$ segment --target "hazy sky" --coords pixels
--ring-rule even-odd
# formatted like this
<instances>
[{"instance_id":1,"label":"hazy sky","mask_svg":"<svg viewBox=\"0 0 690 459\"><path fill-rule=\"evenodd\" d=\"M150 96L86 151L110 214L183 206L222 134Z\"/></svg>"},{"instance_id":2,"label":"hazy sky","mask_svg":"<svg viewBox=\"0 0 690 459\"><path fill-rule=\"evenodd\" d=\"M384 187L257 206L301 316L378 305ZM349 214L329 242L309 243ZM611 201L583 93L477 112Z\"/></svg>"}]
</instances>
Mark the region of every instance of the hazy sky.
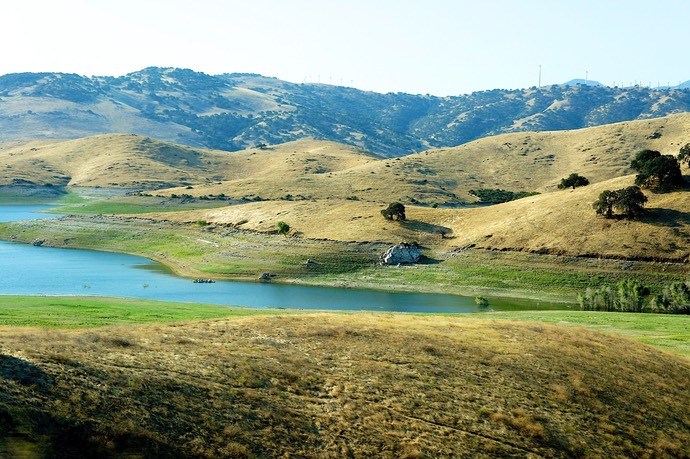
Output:
<instances>
[{"instance_id":1,"label":"hazy sky","mask_svg":"<svg viewBox=\"0 0 690 459\"><path fill-rule=\"evenodd\" d=\"M399 92L456 95L478 90L524 88L538 84L540 64L544 86L584 77L610 85L628 85L635 82L654 86L690 80L688 20L690 9L689 0L512 0L115 0L24 0L7 2L2 7L0 73L49 71L118 76L152 66L188 68L210 74L251 72L295 82L319 82L345 85L380 92Z\"/></svg>"}]
</instances>

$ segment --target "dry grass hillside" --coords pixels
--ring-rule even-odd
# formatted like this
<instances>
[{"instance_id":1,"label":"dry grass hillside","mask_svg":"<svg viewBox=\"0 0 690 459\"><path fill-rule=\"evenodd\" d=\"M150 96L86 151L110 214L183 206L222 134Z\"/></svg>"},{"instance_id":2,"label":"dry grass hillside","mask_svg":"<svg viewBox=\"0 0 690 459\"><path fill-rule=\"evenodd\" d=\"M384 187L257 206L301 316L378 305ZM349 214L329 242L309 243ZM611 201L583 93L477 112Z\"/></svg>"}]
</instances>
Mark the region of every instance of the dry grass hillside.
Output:
<instances>
[{"instance_id":1,"label":"dry grass hillside","mask_svg":"<svg viewBox=\"0 0 690 459\"><path fill-rule=\"evenodd\" d=\"M423 172L422 166L432 171L430 182L437 175L456 185L455 192L463 196L466 190L473 188L501 188L515 191L520 190L545 192L555 190L561 178L575 172L587 177L594 183L630 174L629 164L637 152L644 149L658 150L665 154L677 154L680 148L690 141L690 114L681 114L658 119L621 123L572 131L509 134L481 139L452 149L430 151L402 158L400 168L414 169L413 164L418 165L418 172Z\"/></svg>"},{"instance_id":2,"label":"dry grass hillside","mask_svg":"<svg viewBox=\"0 0 690 459\"><path fill-rule=\"evenodd\" d=\"M5 185L21 179L38 185L50 184L60 186L90 186L136 188L156 188L175 185L189 181L195 182L209 180L206 170L223 165L219 163L211 152L204 152L190 148L163 143L144 137L129 135L106 134L83 139L33 142L22 144L4 144L0 152L3 162L0 183Z\"/></svg>"},{"instance_id":3,"label":"dry grass hillside","mask_svg":"<svg viewBox=\"0 0 690 459\"><path fill-rule=\"evenodd\" d=\"M109 134L71 141L13 143L0 145L3 169L0 173L0 185L10 184L15 180L27 180L39 184L138 188L149 190L173 186L181 187L169 192L178 192L190 185L195 187L194 195L223 194L237 198L246 197L272 200L292 196L317 199L352 198L381 203L397 200L427 204L455 204L476 199L467 192L477 188L500 188L516 191L552 191L561 178L575 171L597 182L628 174L630 160L640 149L649 148L673 155L690 139L690 113L657 119L623 123L574 131L510 134L483 139L450 149L428 151L401 158L382 160L365 154L355 148L331 142L307 140L233 153L195 149L161 142L141 136Z\"/></svg>"},{"instance_id":4,"label":"dry grass hillside","mask_svg":"<svg viewBox=\"0 0 690 459\"><path fill-rule=\"evenodd\" d=\"M512 458L689 457L690 445L687 382L690 378L689 361L620 337L568 327L467 318L395 315L300 314L77 330L1 328L0 359L0 457L117 457L234 458L249 457Z\"/></svg>"},{"instance_id":5,"label":"dry grass hillside","mask_svg":"<svg viewBox=\"0 0 690 459\"><path fill-rule=\"evenodd\" d=\"M649 199L646 208L646 214L640 219L606 219L595 214L592 205L602 191L619 189L634 184L634 176L626 176L571 190L560 190L493 206L459 210L447 219L437 222L453 229L454 238L451 243L455 246L475 246L479 248L525 250L534 252L570 255L592 255L619 258L637 258L680 261L690 261L690 191L681 191L664 194L645 193Z\"/></svg>"},{"instance_id":6,"label":"dry grass hillside","mask_svg":"<svg viewBox=\"0 0 690 459\"><path fill-rule=\"evenodd\" d=\"M192 149L131 135L105 135L72 141L5 144L0 152L3 162L0 185L25 180L37 183L152 189L159 195L225 196L241 203L212 210L157 214L149 216L174 220L234 224L250 230L272 231L280 220L287 222L297 236L350 241L386 241L411 240L453 248L471 245L494 249L511 249L553 253L683 260L690 255L688 245L690 202L685 193L649 194L649 214L639 221L605 220L596 216L590 206L603 189L615 189L631 183L629 163L637 152L648 147L672 155L690 140L690 113L649 120L629 122L574 131L510 134L483 139L451 149L428 151L396 159L378 159L351 147L331 142L307 140L232 153ZM515 191L540 191L541 195L492 207L468 208L461 204L477 200L468 191L479 188L499 188ZM402 201L408 208L408 223L386 222L379 211L392 201ZM555 189L560 180L574 171L587 177L593 185L572 191ZM453 238L441 240L440 231L453 231Z\"/></svg>"},{"instance_id":7,"label":"dry grass hillside","mask_svg":"<svg viewBox=\"0 0 690 459\"><path fill-rule=\"evenodd\" d=\"M289 201L267 201L246 203L213 209L171 212L153 212L142 215L148 218L185 222L205 221L214 224L237 226L241 229L264 232L275 232L278 220L289 224L292 229L289 235L308 238L360 242L385 242L407 240L414 240L425 243L431 242L436 243L440 242L440 230L448 228L437 225L433 221L444 222L452 217L457 211L408 206L406 222L388 221L381 216L380 211L384 206L375 203L335 199L326 201L311 200Z\"/></svg>"},{"instance_id":8,"label":"dry grass hillside","mask_svg":"<svg viewBox=\"0 0 690 459\"><path fill-rule=\"evenodd\" d=\"M648 192L647 216L639 220L604 219L593 213L592 204L604 189L617 189L633 184L629 163L637 152L645 148L657 149L666 154L675 154L690 138L690 115L684 114L656 120L633 122L569 132L513 134L484 139L453 149L426 152L399 159L376 161L317 177L276 181L274 186L248 179L242 182L243 190L261 194L267 201L244 204L215 210L181 213L171 218L189 221L203 220L227 224L243 223L243 228L264 231L274 230L278 220L289 222L296 234L306 237L354 241L386 241L409 240L452 248L473 245L480 248L521 250L544 253L683 261L690 257L690 203L687 192L657 194ZM466 191L479 187L542 191L539 195L495 206L453 209L408 205L408 222L401 224L383 221L379 212L388 202L398 199L407 203L415 195L420 202L440 202L442 193L470 198ZM589 178L593 185L573 190L558 190L556 186L561 178L575 171ZM222 189L227 194L239 193L233 181L209 188L195 189L194 193L212 193ZM316 200L272 201L270 196L281 197L296 190ZM452 237L442 240L439 233L452 230ZM435 197L423 190L438 187Z\"/></svg>"},{"instance_id":9,"label":"dry grass hillside","mask_svg":"<svg viewBox=\"0 0 690 459\"><path fill-rule=\"evenodd\" d=\"M690 261L690 191L684 191L662 194L646 193L649 199L646 214L640 219L606 219L595 214L592 204L603 190L619 189L633 184L635 176L626 176L571 190L558 190L498 205L456 209L448 209L407 206L407 222L385 221L379 213L383 206L373 203L331 199L328 203L307 201L273 201L249 203L215 209L170 213L151 213L149 217L190 222L202 220L218 224L237 225L241 228L265 232L275 231L277 221L284 221L292 227L292 235L310 238L350 241L395 242L406 240L451 250L470 246L478 248L497 250L513 250L574 256L595 256L666 261ZM442 238L441 231L448 233Z\"/></svg>"},{"instance_id":10,"label":"dry grass hillside","mask_svg":"<svg viewBox=\"0 0 690 459\"><path fill-rule=\"evenodd\" d=\"M374 158L358 152L356 148L330 142L297 141L262 150L256 149L235 153L199 149L166 143L142 136L118 134L107 134L75 140L17 142L0 145L0 156L3 161L3 169L0 173L0 185L8 185L22 180L40 185L49 184L59 186L91 186L146 189L150 190L174 186L185 186L235 180L241 182L247 178L276 180L283 178L337 171L374 161Z\"/></svg>"},{"instance_id":11,"label":"dry grass hillside","mask_svg":"<svg viewBox=\"0 0 690 459\"><path fill-rule=\"evenodd\" d=\"M630 122L572 131L509 134L481 139L455 148L428 151L400 158L372 161L322 174L313 173L319 166L318 162L311 168L296 169L285 175L247 175L240 180L232 180L201 186L193 194L224 194L235 197L258 196L264 199L278 199L288 194L318 199L333 198L343 199L356 197L361 200L382 203L399 200L405 203L438 204L458 204L477 201L468 191L480 188L499 188L515 191L553 191L562 178L573 172L586 176L594 183L630 174L629 164L637 152L643 149L659 150L664 154L677 154L682 145L690 142L690 114L680 114L658 119ZM263 158L271 159L266 153Z\"/></svg>"}]
</instances>

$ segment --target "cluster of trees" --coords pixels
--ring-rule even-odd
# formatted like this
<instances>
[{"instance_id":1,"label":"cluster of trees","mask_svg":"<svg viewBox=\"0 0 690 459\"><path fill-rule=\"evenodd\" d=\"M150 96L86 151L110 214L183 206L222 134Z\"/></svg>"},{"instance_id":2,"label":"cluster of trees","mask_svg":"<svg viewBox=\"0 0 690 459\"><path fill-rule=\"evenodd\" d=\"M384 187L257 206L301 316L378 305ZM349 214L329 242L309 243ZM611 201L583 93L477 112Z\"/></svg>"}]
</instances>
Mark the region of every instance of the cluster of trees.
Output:
<instances>
[{"instance_id":1,"label":"cluster of trees","mask_svg":"<svg viewBox=\"0 0 690 459\"><path fill-rule=\"evenodd\" d=\"M479 198L481 203L490 204L497 204L511 201L538 194L537 192L519 191L516 192L502 189L474 189L469 191L469 193Z\"/></svg>"},{"instance_id":2,"label":"cluster of trees","mask_svg":"<svg viewBox=\"0 0 690 459\"><path fill-rule=\"evenodd\" d=\"M690 167L690 144L686 144L680 151L678 157L671 155L662 155L659 151L645 150L639 152L631 163L631 168L638 172L635 179L635 185L617 190L604 190L592 205L597 214L611 219L614 215L614 210L618 211L623 217L632 218L640 216L644 210L644 206L648 199L641 190L641 186L657 192L667 192L684 186L684 182L680 167L681 163L687 163ZM566 179L562 179L562 185L566 183ZM571 174L572 177L577 174Z\"/></svg>"},{"instance_id":3,"label":"cluster of trees","mask_svg":"<svg viewBox=\"0 0 690 459\"><path fill-rule=\"evenodd\" d=\"M635 181L636 185L654 190L660 192L666 192L684 185L683 178L680 169L680 164L678 159L671 155L662 155L660 152L652 150L643 150L637 154L635 159L631 163L631 168L638 172ZM690 147L686 146L690 151Z\"/></svg>"},{"instance_id":4,"label":"cluster of trees","mask_svg":"<svg viewBox=\"0 0 690 459\"><path fill-rule=\"evenodd\" d=\"M633 218L641 215L644 211L644 205L648 199L641 190L639 186L632 186L617 190L606 190L601 193L598 198L592 205L598 215L602 215L611 219L614 215L614 209L618 210L621 215L628 218Z\"/></svg>"},{"instance_id":5,"label":"cluster of trees","mask_svg":"<svg viewBox=\"0 0 690 459\"><path fill-rule=\"evenodd\" d=\"M629 279L618 282L615 287L603 286L595 289L589 288L582 294L578 295L578 300L581 310L590 311L629 312L647 312L677 314L690 314L690 282L675 282L665 286L659 295L650 296L650 290L636 279Z\"/></svg>"}]
</instances>

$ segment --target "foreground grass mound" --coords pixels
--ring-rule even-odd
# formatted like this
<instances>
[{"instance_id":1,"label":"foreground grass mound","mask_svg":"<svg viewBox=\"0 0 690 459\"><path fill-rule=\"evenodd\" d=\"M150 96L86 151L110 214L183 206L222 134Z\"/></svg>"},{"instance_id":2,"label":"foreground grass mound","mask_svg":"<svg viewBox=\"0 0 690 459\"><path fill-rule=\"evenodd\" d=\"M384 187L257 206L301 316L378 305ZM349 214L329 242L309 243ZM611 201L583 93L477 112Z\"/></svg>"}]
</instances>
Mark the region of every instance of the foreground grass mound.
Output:
<instances>
[{"instance_id":1,"label":"foreground grass mound","mask_svg":"<svg viewBox=\"0 0 690 459\"><path fill-rule=\"evenodd\" d=\"M0 328L0 456L49 457L546 457L687 457L690 453L690 415L687 410L690 362L629 340L576 328L486 319L364 314L306 314L263 316L76 330Z\"/></svg>"}]
</instances>

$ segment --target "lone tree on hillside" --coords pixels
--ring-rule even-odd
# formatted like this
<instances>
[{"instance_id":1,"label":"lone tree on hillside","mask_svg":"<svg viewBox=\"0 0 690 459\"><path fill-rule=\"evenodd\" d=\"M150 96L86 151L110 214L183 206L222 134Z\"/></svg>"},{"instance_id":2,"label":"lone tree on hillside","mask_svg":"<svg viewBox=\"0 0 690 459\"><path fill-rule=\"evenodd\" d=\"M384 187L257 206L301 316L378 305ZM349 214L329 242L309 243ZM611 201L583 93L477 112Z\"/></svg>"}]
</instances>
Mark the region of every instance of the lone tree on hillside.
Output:
<instances>
[{"instance_id":1,"label":"lone tree on hillside","mask_svg":"<svg viewBox=\"0 0 690 459\"><path fill-rule=\"evenodd\" d=\"M613 218L613 208L619 211L624 217L633 218L641 215L644 211L643 207L648 199L637 185L613 191L607 190L602 192L597 200L593 203L593 207L598 215L602 215L608 218Z\"/></svg>"},{"instance_id":2,"label":"lone tree on hillside","mask_svg":"<svg viewBox=\"0 0 690 459\"><path fill-rule=\"evenodd\" d=\"M289 225L283 221L279 221L276 226L279 234L286 235L290 230L291 229Z\"/></svg>"},{"instance_id":3,"label":"lone tree on hillside","mask_svg":"<svg viewBox=\"0 0 690 459\"><path fill-rule=\"evenodd\" d=\"M395 202L388 205L386 209L381 210L381 213L386 219L391 220L397 219L398 221L402 221L406 220L405 210L405 206L399 202Z\"/></svg>"},{"instance_id":4,"label":"lone tree on hillside","mask_svg":"<svg viewBox=\"0 0 690 459\"><path fill-rule=\"evenodd\" d=\"M687 166L690 167L690 143L688 143L683 146L680 150L679 154L677 157L678 162L682 164L682 163L686 163Z\"/></svg>"},{"instance_id":5,"label":"lone tree on hillside","mask_svg":"<svg viewBox=\"0 0 690 459\"><path fill-rule=\"evenodd\" d=\"M576 173L572 173L566 178L562 178L560 183L558 186L559 189L563 189L572 187L574 190L576 187L585 186L590 183L588 179Z\"/></svg>"},{"instance_id":6,"label":"lone tree on hillside","mask_svg":"<svg viewBox=\"0 0 690 459\"><path fill-rule=\"evenodd\" d=\"M663 192L683 186L684 184L678 160L673 155L661 155L660 151L644 150L637 154L636 158L631 163L631 168L638 172L634 184L644 187Z\"/></svg>"},{"instance_id":7,"label":"lone tree on hillside","mask_svg":"<svg viewBox=\"0 0 690 459\"><path fill-rule=\"evenodd\" d=\"M642 215L644 211L643 207L648 200L648 199L638 186L629 186L629 187L622 189L616 191L616 201L613 206L622 213L625 217L632 218Z\"/></svg>"}]
</instances>

